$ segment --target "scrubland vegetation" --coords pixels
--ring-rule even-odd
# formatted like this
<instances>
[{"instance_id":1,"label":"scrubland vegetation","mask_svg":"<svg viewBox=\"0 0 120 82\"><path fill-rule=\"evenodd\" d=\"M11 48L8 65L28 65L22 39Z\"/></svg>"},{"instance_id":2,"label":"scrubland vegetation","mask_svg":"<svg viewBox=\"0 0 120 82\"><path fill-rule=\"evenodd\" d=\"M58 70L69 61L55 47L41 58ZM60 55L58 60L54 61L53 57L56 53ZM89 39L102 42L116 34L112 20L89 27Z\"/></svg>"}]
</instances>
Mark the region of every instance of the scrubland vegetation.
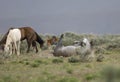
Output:
<instances>
[{"instance_id":1,"label":"scrubland vegetation","mask_svg":"<svg viewBox=\"0 0 120 82\"><path fill-rule=\"evenodd\" d=\"M65 57L67 58L61 57L54 57L52 54L52 48L50 49L46 46L41 50L39 47L39 51L37 54L31 49L30 53L26 53L26 49L27 45L25 41L24 40L21 44L21 54L22 55L18 56L14 54L12 56L4 57L3 56L1 51L0 62L0 82L120 82L120 35L114 35L108 34L104 35L88 34L80 34L68 32L66 32L63 41L63 45L71 45L77 40L81 41L83 38L84 37L88 38L89 40L93 42L93 51L95 56L94 61L90 61L84 62L79 60L80 58L80 56L79 55L70 57ZM46 36L42 35L39 35L45 40L46 40ZM1 36L0 36L1 39L3 37ZM61 35L57 36L58 37Z\"/></svg>"}]
</instances>

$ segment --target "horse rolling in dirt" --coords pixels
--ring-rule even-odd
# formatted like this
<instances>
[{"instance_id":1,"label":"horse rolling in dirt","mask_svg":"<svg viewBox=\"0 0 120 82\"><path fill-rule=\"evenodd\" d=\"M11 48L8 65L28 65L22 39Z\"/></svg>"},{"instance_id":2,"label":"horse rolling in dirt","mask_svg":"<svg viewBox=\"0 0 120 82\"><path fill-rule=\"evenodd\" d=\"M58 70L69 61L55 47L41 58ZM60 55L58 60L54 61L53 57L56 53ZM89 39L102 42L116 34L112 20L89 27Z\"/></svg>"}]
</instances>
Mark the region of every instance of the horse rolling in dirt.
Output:
<instances>
[{"instance_id":1,"label":"horse rolling in dirt","mask_svg":"<svg viewBox=\"0 0 120 82\"><path fill-rule=\"evenodd\" d=\"M8 52L10 56L12 54L13 44L17 53L17 55L20 55L20 46L21 40L20 42L21 36L21 31L18 29L10 29L6 39L6 42L4 48L5 53L8 54Z\"/></svg>"},{"instance_id":2,"label":"horse rolling in dirt","mask_svg":"<svg viewBox=\"0 0 120 82\"><path fill-rule=\"evenodd\" d=\"M21 40L25 40L26 38L28 46L27 52L29 52L31 45L36 49L36 54L38 51L36 43L37 41L40 45L40 48L42 48L44 44L44 42L40 36L30 27L22 27L17 29L20 29L21 33Z\"/></svg>"},{"instance_id":3,"label":"horse rolling in dirt","mask_svg":"<svg viewBox=\"0 0 120 82\"><path fill-rule=\"evenodd\" d=\"M86 53L86 52L91 51L91 46L90 42L87 38L83 38L82 42L79 42L75 45L63 46L62 41L64 35L62 34L54 50L53 55L55 56L59 56L68 57L74 55Z\"/></svg>"},{"instance_id":4,"label":"horse rolling in dirt","mask_svg":"<svg viewBox=\"0 0 120 82\"><path fill-rule=\"evenodd\" d=\"M77 53L77 49L81 47L80 45L76 46L72 45L68 46L63 46L62 41L62 39L64 35L62 34L54 50L53 55L55 56L59 56L68 57L74 55L78 54Z\"/></svg>"}]
</instances>

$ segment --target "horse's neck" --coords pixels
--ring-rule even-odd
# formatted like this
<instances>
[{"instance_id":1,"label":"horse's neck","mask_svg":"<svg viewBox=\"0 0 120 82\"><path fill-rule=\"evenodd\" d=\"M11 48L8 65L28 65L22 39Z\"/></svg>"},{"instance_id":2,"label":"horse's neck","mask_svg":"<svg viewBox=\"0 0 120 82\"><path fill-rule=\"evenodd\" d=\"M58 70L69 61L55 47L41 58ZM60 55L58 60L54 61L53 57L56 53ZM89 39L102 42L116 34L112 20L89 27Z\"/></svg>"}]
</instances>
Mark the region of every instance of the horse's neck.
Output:
<instances>
[{"instance_id":1,"label":"horse's neck","mask_svg":"<svg viewBox=\"0 0 120 82\"><path fill-rule=\"evenodd\" d=\"M56 46L55 51L59 48L63 47L62 40L63 36L62 38L61 36Z\"/></svg>"},{"instance_id":2,"label":"horse's neck","mask_svg":"<svg viewBox=\"0 0 120 82\"><path fill-rule=\"evenodd\" d=\"M91 48L89 41L88 43L87 41L85 48L86 50L90 50Z\"/></svg>"},{"instance_id":3,"label":"horse's neck","mask_svg":"<svg viewBox=\"0 0 120 82\"><path fill-rule=\"evenodd\" d=\"M56 46L56 47L60 47L64 44L62 44L62 39L61 37Z\"/></svg>"},{"instance_id":4,"label":"horse's neck","mask_svg":"<svg viewBox=\"0 0 120 82\"><path fill-rule=\"evenodd\" d=\"M6 41L6 45L5 43L6 46L11 44L12 40L10 36L8 34Z\"/></svg>"}]
</instances>

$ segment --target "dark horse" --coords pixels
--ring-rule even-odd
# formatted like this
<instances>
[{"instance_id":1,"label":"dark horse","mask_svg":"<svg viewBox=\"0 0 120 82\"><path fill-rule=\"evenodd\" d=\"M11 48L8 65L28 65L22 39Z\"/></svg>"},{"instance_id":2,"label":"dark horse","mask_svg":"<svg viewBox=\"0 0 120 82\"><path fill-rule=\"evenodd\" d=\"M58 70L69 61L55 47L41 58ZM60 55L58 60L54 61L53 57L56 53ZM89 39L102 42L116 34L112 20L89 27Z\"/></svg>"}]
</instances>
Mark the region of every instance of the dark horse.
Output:
<instances>
[{"instance_id":1,"label":"dark horse","mask_svg":"<svg viewBox=\"0 0 120 82\"><path fill-rule=\"evenodd\" d=\"M17 28L21 31L21 41L26 39L27 41L28 47L27 52L29 52L31 45L36 49L36 54L38 51L36 43L37 41L40 45L40 48L42 48L44 44L44 42L40 36L30 27L19 27L21 28ZM8 31L4 36L0 42L0 44L5 44L7 36L7 35L9 32L9 30ZM9 29L14 29L15 28L11 28Z\"/></svg>"},{"instance_id":2,"label":"dark horse","mask_svg":"<svg viewBox=\"0 0 120 82\"><path fill-rule=\"evenodd\" d=\"M36 47L36 42L38 42L39 43L41 48L43 47L44 42L40 36L30 27L23 27L19 28L21 32L21 41L25 39L26 39L28 44L28 48L27 52L29 52L31 44L34 48L35 46L36 52L38 52L37 45Z\"/></svg>"}]
</instances>

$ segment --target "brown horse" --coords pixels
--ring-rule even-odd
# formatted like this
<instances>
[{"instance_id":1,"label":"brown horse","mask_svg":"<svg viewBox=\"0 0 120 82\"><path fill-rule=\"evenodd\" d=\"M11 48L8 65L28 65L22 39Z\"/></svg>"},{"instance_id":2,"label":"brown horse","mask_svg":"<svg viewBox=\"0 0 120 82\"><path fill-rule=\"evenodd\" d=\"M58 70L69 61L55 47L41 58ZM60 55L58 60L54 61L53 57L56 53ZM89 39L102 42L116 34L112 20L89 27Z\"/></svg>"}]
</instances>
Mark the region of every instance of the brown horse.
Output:
<instances>
[{"instance_id":1,"label":"brown horse","mask_svg":"<svg viewBox=\"0 0 120 82\"><path fill-rule=\"evenodd\" d=\"M25 39L27 40L28 47L27 52L29 52L31 44L36 50L37 53L38 51L36 43L37 41L40 45L40 49L41 47L42 49L44 42L40 36L30 27L22 27L17 29L20 29L21 33L21 41Z\"/></svg>"},{"instance_id":2,"label":"brown horse","mask_svg":"<svg viewBox=\"0 0 120 82\"><path fill-rule=\"evenodd\" d=\"M40 36L30 27L20 27L22 28L18 28L21 32L21 41L26 39L27 41L28 47L27 52L29 52L31 45L36 49L36 54L38 51L36 43L37 41L40 45L40 48L42 48L42 47L44 43L44 42ZM1 45L6 43L6 39L9 32L9 30L8 31L4 36L0 42L0 46ZM11 28L9 29L14 29L15 28Z\"/></svg>"},{"instance_id":3,"label":"brown horse","mask_svg":"<svg viewBox=\"0 0 120 82\"><path fill-rule=\"evenodd\" d=\"M49 39L47 39L47 46L51 46L52 45L57 44L58 40L59 39L55 36L51 36L53 37Z\"/></svg>"}]
</instances>

